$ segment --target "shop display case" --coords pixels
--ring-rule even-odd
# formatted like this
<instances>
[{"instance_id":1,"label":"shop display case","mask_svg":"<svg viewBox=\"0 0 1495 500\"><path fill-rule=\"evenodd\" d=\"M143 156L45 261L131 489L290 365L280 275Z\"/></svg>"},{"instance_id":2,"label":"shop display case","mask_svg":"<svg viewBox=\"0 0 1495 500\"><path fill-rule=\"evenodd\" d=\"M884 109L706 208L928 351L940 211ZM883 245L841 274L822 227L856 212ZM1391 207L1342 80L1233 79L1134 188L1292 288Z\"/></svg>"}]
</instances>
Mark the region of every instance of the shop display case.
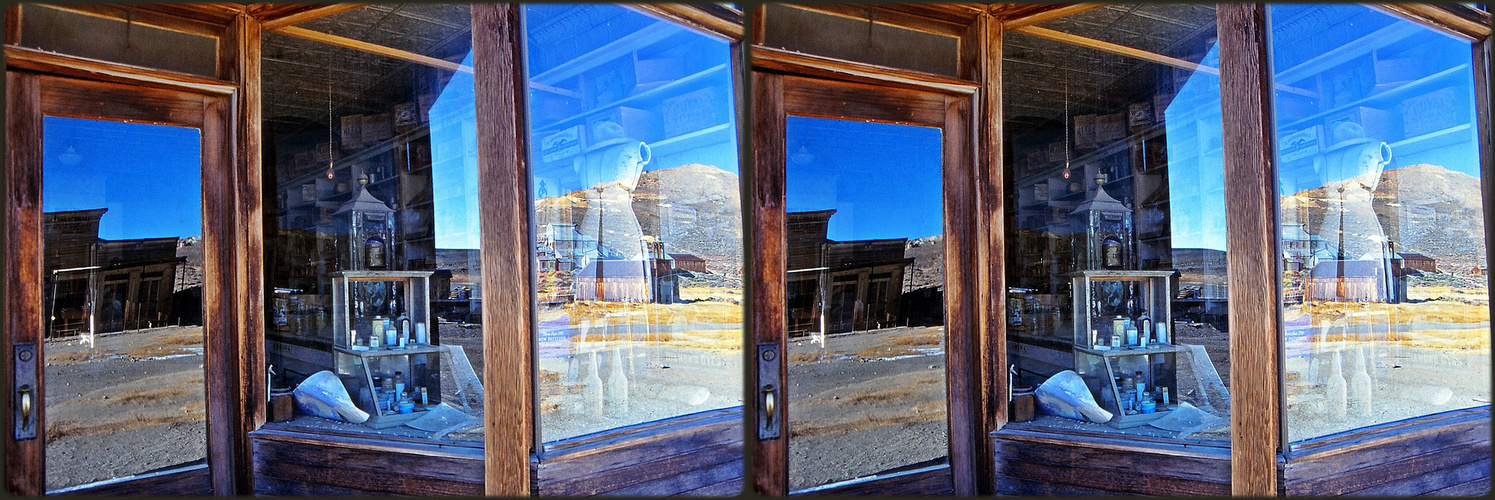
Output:
<instances>
[{"instance_id":1,"label":"shop display case","mask_svg":"<svg viewBox=\"0 0 1495 500\"><path fill-rule=\"evenodd\" d=\"M1074 303L1074 366L1102 407L1114 415L1109 425L1119 428L1129 428L1145 424L1163 416L1177 400L1173 396L1163 397L1163 389L1176 391L1177 353L1182 349L1172 344L1171 332L1172 319L1170 301L1172 294L1171 278L1177 272L1170 270L1144 271L1088 270L1071 274Z\"/></svg>"},{"instance_id":2,"label":"shop display case","mask_svg":"<svg viewBox=\"0 0 1495 500\"><path fill-rule=\"evenodd\" d=\"M333 273L333 355L337 374L360 409L370 414L366 424L374 428L391 427L417 418L441 402L440 365L445 348L440 345L431 318L429 301L430 271L343 271Z\"/></svg>"}]
</instances>

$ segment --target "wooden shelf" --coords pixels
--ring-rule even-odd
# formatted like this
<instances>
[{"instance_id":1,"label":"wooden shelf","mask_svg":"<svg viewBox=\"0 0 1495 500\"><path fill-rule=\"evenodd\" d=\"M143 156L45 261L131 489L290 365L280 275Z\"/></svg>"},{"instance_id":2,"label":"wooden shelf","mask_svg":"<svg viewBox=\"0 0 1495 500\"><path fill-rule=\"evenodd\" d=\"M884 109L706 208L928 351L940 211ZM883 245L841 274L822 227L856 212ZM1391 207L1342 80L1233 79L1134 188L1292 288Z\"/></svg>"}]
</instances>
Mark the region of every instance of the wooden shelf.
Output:
<instances>
[{"instance_id":1,"label":"wooden shelf","mask_svg":"<svg viewBox=\"0 0 1495 500\"><path fill-rule=\"evenodd\" d=\"M725 72L729 69L729 64L720 64L653 88L638 92L614 101L596 106L591 110L580 113L535 126L534 131L548 131L568 125L582 122L585 118L607 112L616 107L647 102L669 95L674 92L688 88L699 86L710 76Z\"/></svg>"},{"instance_id":2,"label":"wooden shelf","mask_svg":"<svg viewBox=\"0 0 1495 500\"><path fill-rule=\"evenodd\" d=\"M553 87L563 80L580 74L635 51L640 48L657 43L679 33L687 32L686 28L674 23L662 21L657 21L650 25L639 29L610 43L586 53L554 68L530 77L530 81Z\"/></svg>"},{"instance_id":3,"label":"wooden shelf","mask_svg":"<svg viewBox=\"0 0 1495 500\"><path fill-rule=\"evenodd\" d=\"M1398 98L1445 80L1451 80L1462 71L1466 71L1470 68L1470 64L1462 64L1403 84L1314 114L1294 121L1277 128L1279 132L1285 130L1297 130L1335 113L1349 109L1369 104L1378 104L1382 105L1391 104Z\"/></svg>"}]
</instances>

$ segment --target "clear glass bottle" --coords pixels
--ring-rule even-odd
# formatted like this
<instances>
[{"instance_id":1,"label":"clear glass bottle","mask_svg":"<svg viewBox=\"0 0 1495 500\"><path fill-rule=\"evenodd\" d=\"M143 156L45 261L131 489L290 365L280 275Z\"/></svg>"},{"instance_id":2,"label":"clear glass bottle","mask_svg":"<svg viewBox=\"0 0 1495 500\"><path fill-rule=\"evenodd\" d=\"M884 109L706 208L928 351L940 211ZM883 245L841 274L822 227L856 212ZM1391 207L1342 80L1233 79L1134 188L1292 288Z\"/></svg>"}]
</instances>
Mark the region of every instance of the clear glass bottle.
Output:
<instances>
[{"instance_id":1,"label":"clear glass bottle","mask_svg":"<svg viewBox=\"0 0 1495 500\"><path fill-rule=\"evenodd\" d=\"M1331 360L1331 371L1325 384L1326 398L1326 406L1325 411L1329 419L1336 421L1343 421L1347 415L1347 383L1343 375L1342 360L1341 352L1336 349Z\"/></svg>"}]
</instances>

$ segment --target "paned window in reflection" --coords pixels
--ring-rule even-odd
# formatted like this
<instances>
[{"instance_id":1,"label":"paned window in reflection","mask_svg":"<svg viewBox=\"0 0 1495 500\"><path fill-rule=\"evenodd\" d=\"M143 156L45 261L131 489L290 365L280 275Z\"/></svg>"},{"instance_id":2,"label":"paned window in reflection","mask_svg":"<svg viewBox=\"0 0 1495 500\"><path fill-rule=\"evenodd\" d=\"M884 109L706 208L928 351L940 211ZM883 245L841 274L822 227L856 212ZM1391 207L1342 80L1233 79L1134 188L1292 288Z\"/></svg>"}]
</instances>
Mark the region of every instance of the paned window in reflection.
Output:
<instances>
[{"instance_id":1,"label":"paned window in reflection","mask_svg":"<svg viewBox=\"0 0 1495 500\"><path fill-rule=\"evenodd\" d=\"M52 490L206 463L206 440L202 303L203 269L200 130L189 128L48 116L43 120L43 316L44 320L46 489Z\"/></svg>"},{"instance_id":2,"label":"paned window in reflection","mask_svg":"<svg viewBox=\"0 0 1495 500\"><path fill-rule=\"evenodd\" d=\"M731 63L728 43L616 5L527 5L524 12L537 273L539 421L542 441L549 442L638 423L742 405L742 235Z\"/></svg>"},{"instance_id":3,"label":"paned window in reflection","mask_svg":"<svg viewBox=\"0 0 1495 500\"><path fill-rule=\"evenodd\" d=\"M1012 134L1006 162L1013 167L1007 194L1011 211L1007 256L1009 368L1015 393L1010 420L1017 425L1188 440L1228 446L1230 413L1227 244L1218 48L1213 5L1111 5L1043 23L1042 27L1167 56L1176 62L1166 65L1013 31L1004 37L1005 129Z\"/></svg>"},{"instance_id":4,"label":"paned window in reflection","mask_svg":"<svg viewBox=\"0 0 1495 500\"><path fill-rule=\"evenodd\" d=\"M272 293L267 305L266 355L271 368L271 425L481 443L483 408L481 318L482 303L476 146L470 18L467 5L380 5L362 7L302 23L302 28L423 55L440 61L414 62L273 32L264 34L263 56L266 186L275 203L266 207L266 286Z\"/></svg>"},{"instance_id":5,"label":"paned window in reflection","mask_svg":"<svg viewBox=\"0 0 1495 500\"><path fill-rule=\"evenodd\" d=\"M1346 5L1279 5L1271 9L1281 206L1280 210L1287 422L1290 441L1298 441L1396 420L1489 404L1490 334L1485 232L1474 102L1471 44L1366 7Z\"/></svg>"},{"instance_id":6,"label":"paned window in reflection","mask_svg":"<svg viewBox=\"0 0 1495 500\"><path fill-rule=\"evenodd\" d=\"M944 464L948 455L945 362L944 292L945 288L941 129L929 127L790 116L786 128L787 163L786 168L787 322L789 481L792 491L881 474Z\"/></svg>"}]
</instances>

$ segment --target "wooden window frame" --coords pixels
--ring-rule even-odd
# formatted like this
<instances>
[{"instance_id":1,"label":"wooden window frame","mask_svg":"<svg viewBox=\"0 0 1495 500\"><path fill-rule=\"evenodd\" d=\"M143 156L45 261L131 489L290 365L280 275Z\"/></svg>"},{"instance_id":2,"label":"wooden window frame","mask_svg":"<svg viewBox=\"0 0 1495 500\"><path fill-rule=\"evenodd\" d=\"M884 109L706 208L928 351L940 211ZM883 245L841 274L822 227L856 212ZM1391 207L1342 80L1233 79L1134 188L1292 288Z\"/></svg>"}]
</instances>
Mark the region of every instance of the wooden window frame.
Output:
<instances>
[{"instance_id":1,"label":"wooden window frame","mask_svg":"<svg viewBox=\"0 0 1495 500\"><path fill-rule=\"evenodd\" d=\"M1221 4L1217 18L1221 50L1222 113L1240 118L1224 122L1225 149L1236 152L1226 157L1227 197L1230 202L1228 267L1232 284L1230 304L1232 367L1232 387L1252 389L1232 391L1231 489L1233 494L1276 495L1292 491L1283 489L1284 462L1290 468L1294 461L1340 453L1374 442L1389 443L1392 435L1412 426L1432 432L1464 432L1468 414L1489 413L1489 407L1448 412L1336 434L1330 439L1299 443L1304 448L1288 450L1282 402L1280 293L1275 280L1277 237L1276 199L1275 140L1272 113L1272 78L1266 52L1268 32L1264 4ZM1495 189L1495 144L1490 127L1492 103L1491 90L1492 73L1491 54L1495 52L1489 26L1490 14L1460 6L1384 5L1376 7L1425 26L1469 40L1474 52L1476 109L1486 212ZM994 105L988 123L1000 139L1000 31L987 44L999 47L994 55L983 57L993 67L985 72L983 92ZM1079 5L1006 21L1007 27L1020 27L1088 9ZM999 141L987 140L985 144L996 146L997 150L981 157L1002 172ZM1271 294L1244 294L1244 284L1271 290ZM1488 448L1488 426L1472 435ZM1495 262L1495 246L1487 245L1487 257ZM1495 228L1486 226L1486 242L1491 241ZM1005 417L993 420L993 428L1002 428ZM1253 380L1272 380L1273 384L1244 384ZM1001 333L997 344L1005 344L1005 331Z\"/></svg>"},{"instance_id":2,"label":"wooden window frame","mask_svg":"<svg viewBox=\"0 0 1495 500\"><path fill-rule=\"evenodd\" d=\"M742 474L742 407L730 407L608 430L545 447L539 436L535 350L535 257L533 253L534 222L531 196L526 76L523 69L521 5L473 5L474 61L478 123L479 181L482 198L482 268L520 271L484 274L484 290L499 291L485 296L484 319L485 352L504 359L489 358L483 373L485 386L523 389L490 392L487 399L485 495L671 494L734 494ZM623 5L730 41L739 137L746 131L741 125L743 87L741 14L718 6L658 5ZM697 479L662 477L696 466ZM687 455L696 462L684 465L680 455Z\"/></svg>"},{"instance_id":3,"label":"wooden window frame","mask_svg":"<svg viewBox=\"0 0 1495 500\"><path fill-rule=\"evenodd\" d=\"M978 436L986 435L988 415L983 397L990 360L988 308L982 306L978 277L991 267L974 266L977 256L990 254L990 239L977 236L988 207L978 210L978 191L989 191L989 186L978 187L976 168L976 132L972 124L977 84L955 79L928 80L932 75L812 56L791 59L770 48L754 46L752 132L753 160L748 178L750 220L746 230L751 260L748 271L751 344L774 343L785 353L785 159L784 140L788 115L867 120L942 128L943 164L941 174L946 269L975 269L979 271L945 276L947 394L949 455L947 468L808 492L817 495L857 494L871 491L913 493L942 484L942 477L949 477L956 495L975 495L986 472ZM752 460L751 476L755 493L775 496L788 494L788 435L763 442L749 435ZM756 399L747 399L747 414L758 415ZM774 418L787 421L787 408L780 405ZM779 364L779 380L788 377L786 364Z\"/></svg>"},{"instance_id":4,"label":"wooden window frame","mask_svg":"<svg viewBox=\"0 0 1495 500\"><path fill-rule=\"evenodd\" d=\"M243 286L235 260L247 247L239 230L245 208L237 194L240 170L235 163L233 93L204 91L191 82L172 82L172 76L137 68L127 68L141 76L130 85L118 82L130 77L108 71L123 66L74 58L57 64L69 70L50 74L11 68L6 72L7 100L6 241L5 282L6 319L12 342L41 342L40 301L30 288L41 279L41 192L40 125L44 115L131 121L201 129L204 266L205 383L208 465L162 474L149 474L66 491L73 493L138 493L149 491L233 494L242 479L240 450L244 443L245 401L239 391L243 377L239 345L250 332L229 297ZM5 454L8 466L26 476L7 475L7 492L40 496L45 492L43 439L19 442L6 440ZM83 80L66 74L75 71L105 73L111 81ZM0 355L12 356L12 343L4 342ZM0 401L13 405L8 389ZM232 85L215 85L213 89L228 89ZM11 373L5 373L5 383L10 384ZM44 371L38 363L38 381Z\"/></svg>"}]
</instances>

